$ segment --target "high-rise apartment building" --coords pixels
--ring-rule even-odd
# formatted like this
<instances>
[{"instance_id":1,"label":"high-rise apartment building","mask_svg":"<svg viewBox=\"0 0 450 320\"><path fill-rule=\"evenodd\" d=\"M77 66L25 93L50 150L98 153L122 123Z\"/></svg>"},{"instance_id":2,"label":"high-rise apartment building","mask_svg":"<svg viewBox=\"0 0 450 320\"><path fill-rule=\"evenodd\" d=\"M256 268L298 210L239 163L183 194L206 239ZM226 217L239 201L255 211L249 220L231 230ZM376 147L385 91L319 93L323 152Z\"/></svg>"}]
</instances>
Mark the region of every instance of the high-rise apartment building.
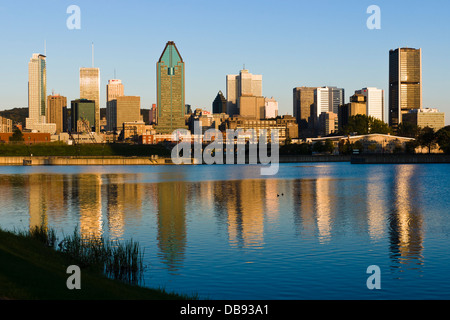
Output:
<instances>
[{"instance_id":1,"label":"high-rise apartment building","mask_svg":"<svg viewBox=\"0 0 450 320\"><path fill-rule=\"evenodd\" d=\"M174 42L168 41L157 63L157 100L158 122L155 128L158 133L167 134L171 134L177 129L186 129L185 118L185 64Z\"/></svg>"},{"instance_id":2,"label":"high-rise apartment building","mask_svg":"<svg viewBox=\"0 0 450 320\"><path fill-rule=\"evenodd\" d=\"M244 96L262 97L262 75L254 75L250 73L245 69L240 71L239 75L226 75L227 89L227 113L231 116L240 114L240 98Z\"/></svg>"},{"instance_id":3,"label":"high-rise apartment building","mask_svg":"<svg viewBox=\"0 0 450 320\"><path fill-rule=\"evenodd\" d=\"M421 49L407 48L399 48L389 52L389 112L388 116L389 120L389 125L395 130L402 121L402 115L407 113L412 109L422 109L422 64Z\"/></svg>"},{"instance_id":4,"label":"high-rise apartment building","mask_svg":"<svg viewBox=\"0 0 450 320\"><path fill-rule=\"evenodd\" d=\"M123 85L121 80L117 79L110 79L112 80L108 80L108 83L106 87L107 97L106 113L107 125L107 131L112 131L115 129L115 125L113 125L114 121L113 120L112 107L113 109L112 101L116 99L118 97L124 96L124 85Z\"/></svg>"},{"instance_id":5,"label":"high-rise apartment building","mask_svg":"<svg viewBox=\"0 0 450 320\"><path fill-rule=\"evenodd\" d=\"M385 122L384 115L384 90L372 87L368 87L360 90L355 91L355 94L360 94L366 97L366 115Z\"/></svg>"},{"instance_id":6,"label":"high-rise apartment building","mask_svg":"<svg viewBox=\"0 0 450 320\"><path fill-rule=\"evenodd\" d=\"M35 53L30 60L28 66L28 118L26 118L26 128L29 129L45 133L49 133L53 134L56 130L56 125L46 123L47 107L46 84L47 84L46 77L46 56L44 55Z\"/></svg>"},{"instance_id":7,"label":"high-rise apartment building","mask_svg":"<svg viewBox=\"0 0 450 320\"><path fill-rule=\"evenodd\" d=\"M47 122L50 123L56 124L56 135L64 131L64 121L65 117L64 115L66 111L67 105L67 98L58 94L54 94L47 97Z\"/></svg>"},{"instance_id":8,"label":"high-rise apartment building","mask_svg":"<svg viewBox=\"0 0 450 320\"><path fill-rule=\"evenodd\" d=\"M100 72L99 68L80 68L80 99L85 99L95 101L95 116L94 123L90 123L95 129L94 131L99 134L100 130Z\"/></svg>"}]
</instances>

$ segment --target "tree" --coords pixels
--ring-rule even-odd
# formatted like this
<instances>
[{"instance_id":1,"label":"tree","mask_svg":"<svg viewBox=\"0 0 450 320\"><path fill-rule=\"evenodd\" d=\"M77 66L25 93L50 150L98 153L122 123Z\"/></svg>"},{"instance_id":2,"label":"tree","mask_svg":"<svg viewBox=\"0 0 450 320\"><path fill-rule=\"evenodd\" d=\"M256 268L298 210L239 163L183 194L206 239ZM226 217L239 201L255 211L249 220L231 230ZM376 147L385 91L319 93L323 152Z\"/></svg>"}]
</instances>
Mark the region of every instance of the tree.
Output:
<instances>
[{"instance_id":1,"label":"tree","mask_svg":"<svg viewBox=\"0 0 450 320\"><path fill-rule=\"evenodd\" d=\"M450 126L447 126L437 131L436 135L437 137L437 143L442 151L447 154L450 154Z\"/></svg>"},{"instance_id":2,"label":"tree","mask_svg":"<svg viewBox=\"0 0 450 320\"><path fill-rule=\"evenodd\" d=\"M397 136L413 138L417 138L420 132L420 128L416 125L408 122L401 122L398 126L397 132Z\"/></svg>"},{"instance_id":3,"label":"tree","mask_svg":"<svg viewBox=\"0 0 450 320\"><path fill-rule=\"evenodd\" d=\"M16 128L13 133L13 134L9 139L10 142L20 142L24 141L24 139L22 131L20 129Z\"/></svg>"},{"instance_id":4,"label":"tree","mask_svg":"<svg viewBox=\"0 0 450 320\"><path fill-rule=\"evenodd\" d=\"M429 127L425 127L421 129L417 138L417 141L420 146L428 148L428 153L431 153L431 150L433 146L437 143L437 135L434 129Z\"/></svg>"},{"instance_id":5,"label":"tree","mask_svg":"<svg viewBox=\"0 0 450 320\"><path fill-rule=\"evenodd\" d=\"M324 148L324 152L333 153L335 149L334 143L330 140L329 139L325 141Z\"/></svg>"},{"instance_id":6,"label":"tree","mask_svg":"<svg viewBox=\"0 0 450 320\"><path fill-rule=\"evenodd\" d=\"M371 116L361 115L363 114L357 114L349 117L347 125L343 129L343 134L348 135L354 133L359 135L374 134L376 133L381 134L386 134L390 133L390 129L388 125L382 121Z\"/></svg>"}]
</instances>

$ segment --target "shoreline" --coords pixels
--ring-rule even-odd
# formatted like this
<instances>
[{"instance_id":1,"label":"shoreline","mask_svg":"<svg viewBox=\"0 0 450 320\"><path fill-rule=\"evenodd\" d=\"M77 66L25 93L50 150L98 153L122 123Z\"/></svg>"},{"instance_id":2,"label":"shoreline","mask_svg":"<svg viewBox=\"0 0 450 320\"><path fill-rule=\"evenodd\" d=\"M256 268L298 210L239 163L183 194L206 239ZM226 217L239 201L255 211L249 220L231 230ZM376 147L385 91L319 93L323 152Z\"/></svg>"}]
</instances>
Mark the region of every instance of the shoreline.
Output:
<instances>
[{"instance_id":1,"label":"shoreline","mask_svg":"<svg viewBox=\"0 0 450 320\"><path fill-rule=\"evenodd\" d=\"M0 156L0 165L4 166L98 166L121 165L174 165L171 158L157 157L152 156L148 157L105 156L107 157L97 156L26 156ZM437 163L450 163L450 155L442 154L362 154L360 155L283 155L279 156L279 163L303 163L326 162L348 162L352 164L414 164ZM191 163L183 165L196 165L195 160Z\"/></svg>"}]
</instances>

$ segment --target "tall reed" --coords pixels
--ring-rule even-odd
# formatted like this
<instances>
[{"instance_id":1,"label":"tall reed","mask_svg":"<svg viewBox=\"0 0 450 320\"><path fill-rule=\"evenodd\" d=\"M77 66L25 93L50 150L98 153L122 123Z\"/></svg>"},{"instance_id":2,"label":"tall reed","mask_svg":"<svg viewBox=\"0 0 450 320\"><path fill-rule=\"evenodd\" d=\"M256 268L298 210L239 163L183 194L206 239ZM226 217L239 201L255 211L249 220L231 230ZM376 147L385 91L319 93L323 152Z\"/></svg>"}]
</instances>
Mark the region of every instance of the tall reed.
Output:
<instances>
[{"instance_id":1,"label":"tall reed","mask_svg":"<svg viewBox=\"0 0 450 320\"><path fill-rule=\"evenodd\" d=\"M138 243L132 240L122 242L118 241L106 240L101 236L89 236L82 238L76 228L72 235L65 236L59 245L60 251L66 253L80 264L80 267L100 267L108 277L133 284L138 284L142 282L143 278L144 265L143 260L143 251Z\"/></svg>"}]
</instances>

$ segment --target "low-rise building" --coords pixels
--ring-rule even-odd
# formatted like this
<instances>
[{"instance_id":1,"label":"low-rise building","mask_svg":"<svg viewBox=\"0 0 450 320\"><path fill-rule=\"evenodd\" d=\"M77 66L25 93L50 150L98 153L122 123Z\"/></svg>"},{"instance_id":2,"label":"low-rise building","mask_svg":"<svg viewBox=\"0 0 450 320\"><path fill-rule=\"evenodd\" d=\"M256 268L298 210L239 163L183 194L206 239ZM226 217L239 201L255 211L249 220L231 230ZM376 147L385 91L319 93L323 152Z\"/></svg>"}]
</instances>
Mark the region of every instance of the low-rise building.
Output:
<instances>
[{"instance_id":1,"label":"low-rise building","mask_svg":"<svg viewBox=\"0 0 450 320\"><path fill-rule=\"evenodd\" d=\"M3 117L0 116L0 133L8 133L13 132L13 124L12 120L7 118Z\"/></svg>"},{"instance_id":2,"label":"low-rise building","mask_svg":"<svg viewBox=\"0 0 450 320\"><path fill-rule=\"evenodd\" d=\"M437 109L433 108L423 108L421 109L412 109L407 113L402 115L402 121L410 123L417 126L421 128L428 127L432 128L437 131L445 126L445 114Z\"/></svg>"}]
</instances>

